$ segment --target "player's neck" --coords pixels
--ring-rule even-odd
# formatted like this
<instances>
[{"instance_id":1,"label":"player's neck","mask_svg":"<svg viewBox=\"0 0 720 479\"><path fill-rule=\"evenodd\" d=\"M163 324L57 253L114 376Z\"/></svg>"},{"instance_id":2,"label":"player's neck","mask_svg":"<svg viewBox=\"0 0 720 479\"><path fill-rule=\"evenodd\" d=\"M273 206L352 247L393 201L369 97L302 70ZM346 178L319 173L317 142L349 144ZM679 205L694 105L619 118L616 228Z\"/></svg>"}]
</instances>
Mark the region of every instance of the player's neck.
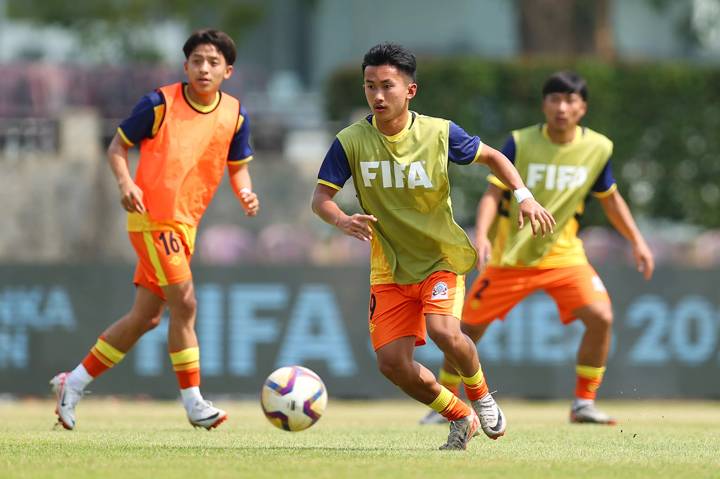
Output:
<instances>
[{"instance_id":1,"label":"player's neck","mask_svg":"<svg viewBox=\"0 0 720 479\"><path fill-rule=\"evenodd\" d=\"M575 126L564 130L556 129L551 128L549 125L546 125L546 132L548 136L552 143L559 144L565 144L570 143L575 139L577 127Z\"/></svg>"},{"instance_id":2,"label":"player's neck","mask_svg":"<svg viewBox=\"0 0 720 479\"><path fill-rule=\"evenodd\" d=\"M392 136L396 135L405 129L408 123L410 116L410 112L406 109L403 113L392 119L386 121L382 121L375 115L375 124L377 129L385 136Z\"/></svg>"},{"instance_id":3,"label":"player's neck","mask_svg":"<svg viewBox=\"0 0 720 479\"><path fill-rule=\"evenodd\" d=\"M205 94L201 94L197 92L193 89L191 84L188 84L186 88L186 95L193 103L204 106L209 106L216 102L218 93L217 91L210 93Z\"/></svg>"}]
</instances>

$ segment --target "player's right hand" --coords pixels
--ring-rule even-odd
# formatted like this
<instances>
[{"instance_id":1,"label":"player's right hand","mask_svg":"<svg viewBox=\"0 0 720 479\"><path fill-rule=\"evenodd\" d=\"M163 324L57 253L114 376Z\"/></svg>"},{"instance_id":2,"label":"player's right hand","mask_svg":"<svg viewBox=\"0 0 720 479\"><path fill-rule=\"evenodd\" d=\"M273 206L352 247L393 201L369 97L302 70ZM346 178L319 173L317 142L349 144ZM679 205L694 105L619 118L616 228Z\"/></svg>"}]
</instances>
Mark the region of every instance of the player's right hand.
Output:
<instances>
[{"instance_id":1,"label":"player's right hand","mask_svg":"<svg viewBox=\"0 0 720 479\"><path fill-rule=\"evenodd\" d=\"M354 214L350 216L344 215L338 219L336 226L347 235L355 237L362 241L369 242L372 238L372 229L370 225L371 222L375 222L378 220L372 215Z\"/></svg>"},{"instance_id":2,"label":"player's right hand","mask_svg":"<svg viewBox=\"0 0 720 479\"><path fill-rule=\"evenodd\" d=\"M477 269L479 273L482 273L486 268L490 258L492 247L491 243L487 237L477 238L477 250L478 254Z\"/></svg>"},{"instance_id":3,"label":"player's right hand","mask_svg":"<svg viewBox=\"0 0 720 479\"><path fill-rule=\"evenodd\" d=\"M134 181L130 180L128 182L119 184L121 199L121 204L126 211L131 212L144 213L146 210L142 200L143 198L143 191L136 185Z\"/></svg>"},{"instance_id":4,"label":"player's right hand","mask_svg":"<svg viewBox=\"0 0 720 479\"><path fill-rule=\"evenodd\" d=\"M556 224L554 217L533 198L528 198L519 203L519 208L518 227L523 229L525 217L530 224L533 236L541 233L543 237L547 234L552 233Z\"/></svg>"}]
</instances>

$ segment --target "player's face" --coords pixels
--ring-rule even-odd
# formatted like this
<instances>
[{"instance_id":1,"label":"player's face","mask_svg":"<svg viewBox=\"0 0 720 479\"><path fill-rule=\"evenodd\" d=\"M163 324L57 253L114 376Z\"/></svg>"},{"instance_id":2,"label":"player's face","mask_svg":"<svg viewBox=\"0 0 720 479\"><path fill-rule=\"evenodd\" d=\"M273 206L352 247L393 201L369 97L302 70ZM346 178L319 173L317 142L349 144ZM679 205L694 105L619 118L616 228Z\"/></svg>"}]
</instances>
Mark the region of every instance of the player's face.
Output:
<instances>
[{"instance_id":1,"label":"player's face","mask_svg":"<svg viewBox=\"0 0 720 479\"><path fill-rule=\"evenodd\" d=\"M578 93L550 93L544 97L542 106L548 127L553 130L558 131L569 131L575 128L587 111L587 104Z\"/></svg>"},{"instance_id":2,"label":"player's face","mask_svg":"<svg viewBox=\"0 0 720 479\"><path fill-rule=\"evenodd\" d=\"M184 68L187 75L190 86L196 94L201 96L214 95L219 89L223 81L231 76L233 69L232 65L227 65L225 58L221 52L212 44L201 44L193 50L184 64Z\"/></svg>"},{"instance_id":3,"label":"player's face","mask_svg":"<svg viewBox=\"0 0 720 479\"><path fill-rule=\"evenodd\" d=\"M378 121L390 121L401 115L408 110L410 100L416 95L417 85L405 74L392 65L381 65L379 66L366 66L364 73L364 92L369 106Z\"/></svg>"}]
</instances>

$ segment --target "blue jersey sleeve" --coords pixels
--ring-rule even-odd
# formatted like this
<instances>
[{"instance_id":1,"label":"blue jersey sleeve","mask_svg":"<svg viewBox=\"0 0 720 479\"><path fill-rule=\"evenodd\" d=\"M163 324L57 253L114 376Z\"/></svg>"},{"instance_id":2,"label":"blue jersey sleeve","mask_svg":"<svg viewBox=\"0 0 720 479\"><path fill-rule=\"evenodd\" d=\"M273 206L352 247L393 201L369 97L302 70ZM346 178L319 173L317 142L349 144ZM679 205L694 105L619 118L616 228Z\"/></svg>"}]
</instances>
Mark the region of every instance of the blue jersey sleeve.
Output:
<instances>
[{"instance_id":1,"label":"blue jersey sleeve","mask_svg":"<svg viewBox=\"0 0 720 479\"><path fill-rule=\"evenodd\" d=\"M252 159L253 151L250 145L250 122L247 112L243 106L241 106L238 122L240 126L233 138L230 147L228 158L229 162L245 162Z\"/></svg>"},{"instance_id":2,"label":"blue jersey sleeve","mask_svg":"<svg viewBox=\"0 0 720 479\"><path fill-rule=\"evenodd\" d=\"M471 136L460 127L454 123L450 121L449 130L449 137L448 160L454 163L464 165L470 164L476 160L481 148L482 142L478 136Z\"/></svg>"},{"instance_id":3,"label":"blue jersey sleeve","mask_svg":"<svg viewBox=\"0 0 720 479\"><path fill-rule=\"evenodd\" d=\"M164 98L157 90L142 97L133 109L129 117L122 121L118 129L120 134L126 142L132 146L137 144L144 139L152 137L152 130L155 123L156 107L164 104Z\"/></svg>"},{"instance_id":4,"label":"blue jersey sleeve","mask_svg":"<svg viewBox=\"0 0 720 479\"><path fill-rule=\"evenodd\" d=\"M591 189L592 192L601 196L604 193L609 193L615 190L616 185L616 181L613 175L610 161L608 161L595 182Z\"/></svg>"},{"instance_id":5,"label":"blue jersey sleeve","mask_svg":"<svg viewBox=\"0 0 720 479\"><path fill-rule=\"evenodd\" d=\"M501 151L514 165L516 154L516 146L514 138L511 134L502 147Z\"/></svg>"},{"instance_id":6,"label":"blue jersey sleeve","mask_svg":"<svg viewBox=\"0 0 720 479\"><path fill-rule=\"evenodd\" d=\"M346 153L340 141L336 138L332 144L325 157L321 166L318 176L318 183L340 190L351 176L351 171Z\"/></svg>"}]
</instances>

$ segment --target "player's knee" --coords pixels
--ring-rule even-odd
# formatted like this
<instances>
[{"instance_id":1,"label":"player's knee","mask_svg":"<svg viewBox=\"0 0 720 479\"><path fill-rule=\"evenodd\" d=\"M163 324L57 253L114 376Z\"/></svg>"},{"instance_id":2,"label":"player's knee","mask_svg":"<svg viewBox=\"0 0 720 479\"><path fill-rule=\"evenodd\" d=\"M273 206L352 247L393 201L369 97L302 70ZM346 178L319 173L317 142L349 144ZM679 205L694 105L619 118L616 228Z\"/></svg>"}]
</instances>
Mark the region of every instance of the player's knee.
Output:
<instances>
[{"instance_id":1,"label":"player's knee","mask_svg":"<svg viewBox=\"0 0 720 479\"><path fill-rule=\"evenodd\" d=\"M394 358L379 357L377 363L379 371L388 379L395 384L402 384L404 380L411 368L409 364L405 365L405 361L392 359Z\"/></svg>"},{"instance_id":2,"label":"player's knee","mask_svg":"<svg viewBox=\"0 0 720 479\"><path fill-rule=\"evenodd\" d=\"M611 308L603 308L592 312L588 319L589 320L585 322L592 326L592 327L602 329L609 329L612 327L613 319L613 314Z\"/></svg>"},{"instance_id":3,"label":"player's knee","mask_svg":"<svg viewBox=\"0 0 720 479\"><path fill-rule=\"evenodd\" d=\"M188 294L183 297L175 302L172 306L172 312L174 312L176 317L187 318L194 318L197 310L197 301L194 294Z\"/></svg>"},{"instance_id":4,"label":"player's knee","mask_svg":"<svg viewBox=\"0 0 720 479\"><path fill-rule=\"evenodd\" d=\"M434 343L443 351L455 348L459 341L462 340L462 333L458 330L454 330L447 328L439 328L428 332Z\"/></svg>"},{"instance_id":5,"label":"player's knee","mask_svg":"<svg viewBox=\"0 0 720 479\"><path fill-rule=\"evenodd\" d=\"M150 330L154 329L160 324L162 317L161 315L157 315L159 316L151 317L146 323L146 331L150 331Z\"/></svg>"}]
</instances>

